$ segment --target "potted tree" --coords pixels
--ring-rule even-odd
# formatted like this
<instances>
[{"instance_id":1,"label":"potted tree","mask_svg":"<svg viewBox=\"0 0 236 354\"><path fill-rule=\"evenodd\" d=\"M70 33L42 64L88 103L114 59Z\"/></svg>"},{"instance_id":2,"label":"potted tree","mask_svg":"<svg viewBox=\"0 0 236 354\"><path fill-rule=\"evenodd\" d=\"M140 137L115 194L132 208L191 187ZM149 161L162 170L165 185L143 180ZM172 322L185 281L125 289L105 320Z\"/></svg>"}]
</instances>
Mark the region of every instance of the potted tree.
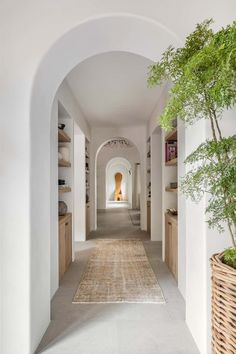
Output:
<instances>
[{"instance_id":1,"label":"potted tree","mask_svg":"<svg viewBox=\"0 0 236 354\"><path fill-rule=\"evenodd\" d=\"M215 33L211 28L212 20L207 20L197 25L195 30L186 39L184 47L176 49L169 47L163 54L160 61L150 67L148 82L150 86L161 84L166 81L172 81L168 102L161 116L161 127L167 131L172 129L172 122L177 117L185 122L185 125L192 124L201 119L209 119L212 137L204 142L186 158L187 172L182 180L181 189L186 196L197 202L208 192L209 198L207 210L209 228L215 228L222 233L227 228L232 247L219 254L213 255L211 259L212 273L212 353L236 353L236 239L235 235L236 227L236 135L224 137L220 126L224 120L224 111L233 107L236 102L236 21Z\"/></svg>"}]
</instances>

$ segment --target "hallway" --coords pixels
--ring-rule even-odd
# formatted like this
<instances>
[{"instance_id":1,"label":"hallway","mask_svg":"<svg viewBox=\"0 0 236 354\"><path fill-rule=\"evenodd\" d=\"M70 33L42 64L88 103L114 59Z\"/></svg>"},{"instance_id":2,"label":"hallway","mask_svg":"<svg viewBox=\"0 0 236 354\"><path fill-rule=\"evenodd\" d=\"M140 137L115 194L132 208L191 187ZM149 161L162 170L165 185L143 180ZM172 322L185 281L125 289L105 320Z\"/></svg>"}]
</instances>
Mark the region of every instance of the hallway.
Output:
<instances>
[{"instance_id":1,"label":"hallway","mask_svg":"<svg viewBox=\"0 0 236 354\"><path fill-rule=\"evenodd\" d=\"M52 321L36 353L67 354L178 354L197 354L198 352L184 320L184 302L178 290L174 279L161 259L161 243L150 241L148 234L132 224L128 209L110 209L98 213L98 230L90 234L89 241L77 243L77 249L76 258L62 280L61 285L52 301ZM97 238L103 238L124 239L133 238L142 240L150 263L163 291L166 302L164 305L156 304L72 304L72 299L85 270L88 258L94 247Z\"/></svg>"}]
</instances>

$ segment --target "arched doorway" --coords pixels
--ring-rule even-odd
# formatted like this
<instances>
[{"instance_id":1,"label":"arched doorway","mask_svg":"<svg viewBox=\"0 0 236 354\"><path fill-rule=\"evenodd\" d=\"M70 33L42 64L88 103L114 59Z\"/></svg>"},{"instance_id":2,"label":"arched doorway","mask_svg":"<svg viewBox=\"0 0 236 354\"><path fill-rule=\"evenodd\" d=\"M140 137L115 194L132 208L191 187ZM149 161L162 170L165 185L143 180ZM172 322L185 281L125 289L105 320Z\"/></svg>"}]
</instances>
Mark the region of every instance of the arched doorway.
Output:
<instances>
[{"instance_id":1,"label":"arched doorway","mask_svg":"<svg viewBox=\"0 0 236 354\"><path fill-rule=\"evenodd\" d=\"M19 194L19 200L24 194L25 204L20 215L23 221L21 233L25 235L24 244L20 239L16 241L15 250L21 249L20 260L23 269L22 276L17 277L14 287L19 291L19 289L27 289L27 301L23 301L26 297L25 290L19 293L18 302L22 295L21 307L15 306L14 316L17 323L26 322L21 338L24 345L21 350L27 353L35 349L50 320L50 242L51 234L50 230L51 218L50 206L55 197L52 193L50 186L50 148L51 140L50 136L52 104L58 87L71 69L90 56L110 51L125 51L144 56L152 60L156 60L157 46L156 38L159 38L160 54L168 42L176 43L176 38L171 32L152 20L137 16L129 15L117 15L100 17L80 24L53 43L49 51L42 57L38 56L38 66L31 75L33 79L29 86L29 94L28 107L23 110L22 120L26 122L28 113L29 122L25 123L27 138L26 136L22 146L25 150L25 158L24 163L28 166L24 168L25 179L21 172L21 179L29 182L25 187L25 194L23 188ZM16 260L15 269L19 263L19 254L13 252L12 247L6 243L5 253L6 263L5 269L13 269L12 259ZM15 303L14 292L8 289L5 296L8 300L4 313L8 316L11 311L10 304ZM7 199L14 204L17 195L8 193ZM18 231L12 224L11 235ZM5 336L10 338L10 333L6 334L6 328ZM18 332L18 326L14 332Z\"/></svg>"},{"instance_id":2,"label":"arched doorway","mask_svg":"<svg viewBox=\"0 0 236 354\"><path fill-rule=\"evenodd\" d=\"M122 157L117 157L112 159L107 163L106 170L106 208L115 207L123 207L132 208L132 197L133 193L132 178L133 172L131 164L128 160Z\"/></svg>"},{"instance_id":3,"label":"arched doorway","mask_svg":"<svg viewBox=\"0 0 236 354\"><path fill-rule=\"evenodd\" d=\"M141 171L135 168L138 163L142 162L143 173L139 174L138 178L141 182L141 192L139 197L142 201L140 206L141 212L141 228L145 229L145 215L146 217L145 208L146 189L145 186L146 182L145 177L145 156L142 148L142 144L139 144L139 148L137 147L138 141L135 141L135 137L129 137L123 135L122 137L117 137L113 136L102 142L98 142L97 147L95 150L94 159L94 201L93 206L94 214L92 214L94 218L94 229L97 230L97 210L104 210L107 206L107 200L109 200L108 194L112 194L112 191L108 190L106 185L107 177L107 172L109 168L119 163L119 168L124 168L123 172L127 171L127 176L130 180L130 186L128 198L129 203L128 205L131 209L135 204L136 193L135 189L136 173ZM115 146L110 143L122 139L128 143L129 147ZM113 181L114 176L110 177Z\"/></svg>"},{"instance_id":4,"label":"arched doorway","mask_svg":"<svg viewBox=\"0 0 236 354\"><path fill-rule=\"evenodd\" d=\"M2 81L7 83L3 95L3 116L10 117L3 126L4 145L10 154L3 162L8 164L3 174L3 200L7 200L7 206L3 209L4 223L4 231L2 239L2 258L4 274L2 281L3 308L4 338L4 348L10 348L15 354L20 347L24 353L33 352L49 321L50 315L50 281L49 277L50 261L50 172L50 139L49 132L52 101L57 88L70 69L84 58L99 52L114 50L125 50L144 55L153 60L157 59L156 54L171 43L175 45L176 37L163 25L153 20L163 18L163 24L172 26L173 19L177 18L175 12L169 17L170 11L166 3L166 12L161 8L157 11L138 6L136 10L129 4L116 7L117 3L104 10L104 5L95 11L90 5L88 11L84 10L78 15L73 8L69 10L73 15L70 20L68 11L60 26L50 26L48 19L45 17L44 31L51 29L45 45L43 39L44 32L40 30L41 20L50 9L21 7L21 13L30 18L35 25L32 36L28 36L36 45L32 49L27 40L22 41L22 50L16 63L13 51L18 51L18 45L13 46L24 37L24 26L18 31L12 41L6 41L8 50L4 50L4 60L10 58L9 68L6 61L6 73ZM210 4L208 6L190 3L184 9L194 16L184 23L178 21L173 27L182 37L201 17L204 8L204 18L211 16L224 22L234 13L231 6L226 9ZM99 20L94 18L89 22L94 22L91 26L84 22L91 16L104 12L122 11L142 13L142 8L149 19L128 14L108 15L98 18L102 21L96 25ZM57 11L52 11L55 21L64 8L59 6ZM16 170L19 180L23 182L20 189L15 182ZM8 24L4 23L4 31L8 32ZM19 30L19 22L13 19L16 26ZM4 8L3 15L9 20ZM14 124L9 124L10 118ZM14 248L11 241L14 238ZM10 284L8 279L14 279ZM15 338L12 342L12 332ZM14 237L18 234L23 237ZM24 64L27 57L27 65Z\"/></svg>"}]
</instances>

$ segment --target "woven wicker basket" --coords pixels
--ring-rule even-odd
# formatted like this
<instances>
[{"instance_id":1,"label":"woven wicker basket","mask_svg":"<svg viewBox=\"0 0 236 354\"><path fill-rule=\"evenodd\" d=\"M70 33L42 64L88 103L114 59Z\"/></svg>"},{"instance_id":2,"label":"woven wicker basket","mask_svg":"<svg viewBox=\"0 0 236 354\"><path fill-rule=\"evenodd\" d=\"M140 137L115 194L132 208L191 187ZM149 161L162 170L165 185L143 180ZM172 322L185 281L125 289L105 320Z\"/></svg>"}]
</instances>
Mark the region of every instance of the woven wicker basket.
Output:
<instances>
[{"instance_id":1,"label":"woven wicker basket","mask_svg":"<svg viewBox=\"0 0 236 354\"><path fill-rule=\"evenodd\" d=\"M236 270L229 266L225 265L222 261L223 253L219 254L215 254L211 259L212 273L212 354L236 354Z\"/></svg>"}]
</instances>

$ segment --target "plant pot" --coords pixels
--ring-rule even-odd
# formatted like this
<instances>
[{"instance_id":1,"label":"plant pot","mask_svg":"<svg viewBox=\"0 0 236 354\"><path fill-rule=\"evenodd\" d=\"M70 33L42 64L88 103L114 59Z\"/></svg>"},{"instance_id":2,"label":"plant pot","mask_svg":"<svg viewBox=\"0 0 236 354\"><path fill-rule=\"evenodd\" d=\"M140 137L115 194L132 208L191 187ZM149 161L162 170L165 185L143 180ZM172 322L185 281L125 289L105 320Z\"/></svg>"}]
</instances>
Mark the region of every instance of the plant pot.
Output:
<instances>
[{"instance_id":1,"label":"plant pot","mask_svg":"<svg viewBox=\"0 0 236 354\"><path fill-rule=\"evenodd\" d=\"M224 253L223 253L213 255L211 259L212 275L212 354L236 354L236 269L233 268L223 263L222 260Z\"/></svg>"}]
</instances>

